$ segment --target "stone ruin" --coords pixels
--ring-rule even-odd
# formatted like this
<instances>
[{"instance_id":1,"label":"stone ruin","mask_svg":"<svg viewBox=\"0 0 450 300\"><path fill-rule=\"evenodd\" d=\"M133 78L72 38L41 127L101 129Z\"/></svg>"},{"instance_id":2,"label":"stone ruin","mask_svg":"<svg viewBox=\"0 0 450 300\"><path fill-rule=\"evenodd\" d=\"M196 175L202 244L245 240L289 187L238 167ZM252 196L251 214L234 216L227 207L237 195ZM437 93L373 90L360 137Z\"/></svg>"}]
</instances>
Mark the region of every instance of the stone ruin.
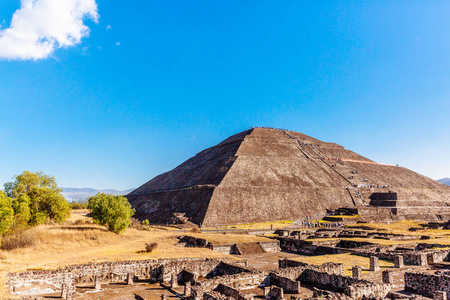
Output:
<instances>
[{"instance_id":1,"label":"stone ruin","mask_svg":"<svg viewBox=\"0 0 450 300\"><path fill-rule=\"evenodd\" d=\"M248 300L254 299L253 295L240 292L252 288L260 288L264 289L264 295L272 299L284 299L284 293L298 294L301 290L303 283L319 287L335 295L344 295L350 299L359 299L363 297L385 297L389 292L391 284L387 283L377 283L352 277L343 276L342 264L327 263L319 266L284 259L279 262L280 269L268 271L262 271L227 261L212 259L167 259L159 260L129 261L79 265L75 265L56 270L40 271L32 271L8 274L8 286L12 293L18 294L31 289L38 291L38 286L44 284L60 291L61 299L74 299L77 286L92 285L95 290L108 283L120 283L132 285L137 281L160 282L164 284L169 284L172 289L177 288L181 285L185 285L183 298L192 300L211 299L225 299ZM29 296L23 296L23 299L39 299L40 296Z\"/></svg>"},{"instance_id":2,"label":"stone ruin","mask_svg":"<svg viewBox=\"0 0 450 300\"><path fill-rule=\"evenodd\" d=\"M40 299L38 294L48 294L49 287L64 299L82 299L81 289L87 286L98 291L112 283L132 286L138 284L159 283L176 292L183 299L198 300L207 299L250 300L261 297L274 300L286 299L416 299L420 295L437 299L445 299L450 291L450 271L431 270L441 265L450 266L450 250L447 245L417 243L409 243L407 239L404 244L385 246L379 244L347 240L353 234L359 236L365 234L357 230L335 229L334 237L344 233L345 238L331 241L327 239L300 240L298 234L293 234L294 230L279 231L280 236L274 237L275 242L270 242L271 247L293 254L310 255L323 255L347 253L368 258L369 267L353 266L351 270L351 276L345 276L342 264L329 262L319 265L310 264L287 258L278 261L278 268L267 270L256 269L248 266L247 261L238 261L234 258L222 259L187 258L97 263L70 266L56 270L41 270L8 274L8 286L11 292L21 296L25 299ZM185 236L179 239L186 246L209 247L208 240ZM399 276L403 276L404 289L413 295L399 293ZM393 262L393 266L388 268L379 266L381 260ZM300 296L306 290L314 292L312 297L305 298ZM371 280L372 276L364 276L363 272L370 272L377 280ZM321 230L309 231L309 236L314 236ZM31 290L38 295L24 295ZM265 255L270 255L270 251L258 255ZM262 291L259 294L248 291Z\"/></svg>"},{"instance_id":3,"label":"stone ruin","mask_svg":"<svg viewBox=\"0 0 450 300\"><path fill-rule=\"evenodd\" d=\"M212 243L205 239L195 237L187 235L179 237L178 247L188 247L207 248L225 254L234 254L238 255L249 254L257 254L277 252L281 250L280 246L280 242L277 240L266 242L251 242L247 243L225 244L216 244Z\"/></svg>"}]
</instances>

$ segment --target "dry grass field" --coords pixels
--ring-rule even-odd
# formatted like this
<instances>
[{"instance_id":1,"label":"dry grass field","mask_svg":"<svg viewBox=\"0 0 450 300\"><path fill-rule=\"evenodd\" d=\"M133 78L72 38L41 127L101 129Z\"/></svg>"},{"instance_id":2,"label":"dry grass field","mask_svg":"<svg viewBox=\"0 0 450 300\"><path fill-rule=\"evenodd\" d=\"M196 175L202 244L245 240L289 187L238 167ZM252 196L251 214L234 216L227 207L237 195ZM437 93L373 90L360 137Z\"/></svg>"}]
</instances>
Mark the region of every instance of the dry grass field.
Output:
<instances>
[{"instance_id":1,"label":"dry grass field","mask_svg":"<svg viewBox=\"0 0 450 300\"><path fill-rule=\"evenodd\" d=\"M219 228L222 229L229 229L244 230L253 229L251 230L266 229L264 230L270 229L272 225L274 230L275 229L281 229L287 226L292 224L294 222L291 220L285 220L283 221L264 222L256 223L250 223L242 224L230 225L222 227ZM204 228L207 229L217 229L215 228Z\"/></svg>"},{"instance_id":2,"label":"dry grass field","mask_svg":"<svg viewBox=\"0 0 450 300\"><path fill-rule=\"evenodd\" d=\"M408 235L415 235L422 236L420 235L441 236L446 236L446 235L450 237L450 230L436 229L422 229L421 225L427 222L414 221L410 220L404 220L406 221L401 221L390 223L363 223L348 225L348 227L356 227L363 226L368 227L374 230L389 233L394 233ZM408 231L412 228L416 228L420 230L414 231Z\"/></svg>"}]
</instances>

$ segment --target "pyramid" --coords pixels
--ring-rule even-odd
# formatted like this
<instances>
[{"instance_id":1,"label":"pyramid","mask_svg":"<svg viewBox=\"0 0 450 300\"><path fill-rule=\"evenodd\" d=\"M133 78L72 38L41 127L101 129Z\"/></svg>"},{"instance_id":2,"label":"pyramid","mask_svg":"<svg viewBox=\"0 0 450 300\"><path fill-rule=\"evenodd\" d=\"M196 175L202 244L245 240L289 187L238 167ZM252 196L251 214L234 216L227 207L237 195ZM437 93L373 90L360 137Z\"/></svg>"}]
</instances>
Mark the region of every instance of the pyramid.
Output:
<instances>
[{"instance_id":1,"label":"pyramid","mask_svg":"<svg viewBox=\"0 0 450 300\"><path fill-rule=\"evenodd\" d=\"M323 215L327 209L348 208L368 219L414 219L433 220L448 219L450 215L450 187L402 167L377 163L334 143L324 142L298 132L266 128L252 128L232 136L215 146L202 151L172 170L154 178L127 195L128 200L136 210L137 218L147 219L152 223L165 224L180 219L205 227L279 220L299 220L309 216Z\"/></svg>"}]
</instances>

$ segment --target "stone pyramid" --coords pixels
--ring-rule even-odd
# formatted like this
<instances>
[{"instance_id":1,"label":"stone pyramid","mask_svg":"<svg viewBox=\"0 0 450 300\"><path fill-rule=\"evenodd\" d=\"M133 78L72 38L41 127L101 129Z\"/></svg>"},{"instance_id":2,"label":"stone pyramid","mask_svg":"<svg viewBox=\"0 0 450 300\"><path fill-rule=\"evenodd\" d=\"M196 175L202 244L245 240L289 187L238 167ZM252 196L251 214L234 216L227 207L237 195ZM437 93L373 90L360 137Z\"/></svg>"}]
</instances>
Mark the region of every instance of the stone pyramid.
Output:
<instances>
[{"instance_id":1,"label":"stone pyramid","mask_svg":"<svg viewBox=\"0 0 450 300\"><path fill-rule=\"evenodd\" d=\"M447 219L450 215L450 187L402 167L380 164L344 148L338 144L325 142L297 132L265 128L253 128L232 136L215 146L204 150L172 170L154 178L127 195L139 218L148 220L152 223L165 223L173 221L177 217L204 227L281 220L299 220L309 216L323 215L327 209L346 207L366 218L416 219L431 220Z\"/></svg>"}]
</instances>

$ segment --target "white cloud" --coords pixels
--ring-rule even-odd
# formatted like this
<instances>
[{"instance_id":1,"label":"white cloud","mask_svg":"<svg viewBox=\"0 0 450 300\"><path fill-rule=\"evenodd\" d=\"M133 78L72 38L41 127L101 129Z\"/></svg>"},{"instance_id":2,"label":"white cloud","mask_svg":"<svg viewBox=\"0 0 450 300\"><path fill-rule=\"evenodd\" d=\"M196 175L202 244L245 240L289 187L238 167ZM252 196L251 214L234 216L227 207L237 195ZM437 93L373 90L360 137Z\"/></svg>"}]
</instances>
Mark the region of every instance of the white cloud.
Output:
<instances>
[{"instance_id":1,"label":"white cloud","mask_svg":"<svg viewBox=\"0 0 450 300\"><path fill-rule=\"evenodd\" d=\"M10 27L0 31L0 58L23 60L34 59L34 60L46 58L50 55L58 48L72 46L80 43L81 38L89 35L89 28L83 23L84 17L89 17L98 23L98 16L96 0L21 0L21 8L16 11L13 16Z\"/></svg>"},{"instance_id":2,"label":"white cloud","mask_svg":"<svg viewBox=\"0 0 450 300\"><path fill-rule=\"evenodd\" d=\"M109 25L108 24L106 28L107 30L111 29L111 26Z\"/></svg>"},{"instance_id":3,"label":"white cloud","mask_svg":"<svg viewBox=\"0 0 450 300\"><path fill-rule=\"evenodd\" d=\"M120 42L118 42L114 45L119 46L120 46Z\"/></svg>"}]
</instances>

